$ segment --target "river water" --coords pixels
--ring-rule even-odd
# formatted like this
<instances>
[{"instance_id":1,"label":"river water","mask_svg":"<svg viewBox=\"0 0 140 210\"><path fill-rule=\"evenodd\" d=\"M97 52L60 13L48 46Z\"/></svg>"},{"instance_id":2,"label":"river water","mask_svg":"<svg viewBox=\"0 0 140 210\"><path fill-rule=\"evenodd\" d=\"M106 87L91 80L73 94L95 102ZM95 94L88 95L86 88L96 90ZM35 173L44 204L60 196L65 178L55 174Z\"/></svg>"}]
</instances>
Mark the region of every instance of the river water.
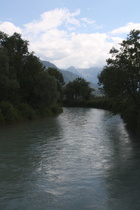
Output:
<instances>
[{"instance_id":1,"label":"river water","mask_svg":"<svg viewBox=\"0 0 140 210\"><path fill-rule=\"evenodd\" d=\"M86 210L90 209L97 210L140 210L140 143L139 138L134 136L127 131L123 122L118 115L113 115L107 111L89 108L64 108L64 112L59 116L31 122L23 123L16 125L2 126L0 129L0 209L3 210L57 210Z\"/></svg>"}]
</instances>

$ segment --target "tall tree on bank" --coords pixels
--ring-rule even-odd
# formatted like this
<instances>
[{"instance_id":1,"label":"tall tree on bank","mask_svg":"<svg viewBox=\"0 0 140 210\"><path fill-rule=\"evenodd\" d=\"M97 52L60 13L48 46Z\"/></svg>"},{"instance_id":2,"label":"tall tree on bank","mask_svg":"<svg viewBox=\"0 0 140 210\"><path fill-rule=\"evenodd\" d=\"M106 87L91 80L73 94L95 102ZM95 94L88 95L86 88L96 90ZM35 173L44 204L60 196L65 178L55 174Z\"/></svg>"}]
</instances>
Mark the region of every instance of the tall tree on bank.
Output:
<instances>
[{"instance_id":1,"label":"tall tree on bank","mask_svg":"<svg viewBox=\"0 0 140 210\"><path fill-rule=\"evenodd\" d=\"M123 41L120 45L120 49L118 50L114 48L113 47L110 51L111 56L112 57L107 60L107 65L104 67L102 72L98 75L99 83L100 84L102 88L101 88L105 95L111 99L113 99L112 101L116 103L116 105L115 105L120 113L132 124L136 125L136 127L140 126L140 119L139 121L140 115L140 30L132 30L127 37L127 39Z\"/></svg>"},{"instance_id":2,"label":"tall tree on bank","mask_svg":"<svg viewBox=\"0 0 140 210\"><path fill-rule=\"evenodd\" d=\"M48 67L50 68L47 69L47 71L49 74L50 75L55 78L55 79L57 83L57 88L59 95L59 102L62 102L63 98L63 88L65 84L64 79L62 73L55 68Z\"/></svg>"},{"instance_id":3,"label":"tall tree on bank","mask_svg":"<svg viewBox=\"0 0 140 210\"><path fill-rule=\"evenodd\" d=\"M31 109L36 110L49 108L50 109L55 106L59 96L57 88L57 83L54 76L51 76L46 70L44 66L40 61L33 53L29 53L28 48L28 41L22 39L20 34L15 33L11 36L10 36L0 31L0 116L5 115L4 108L5 104L1 106L1 103L5 102L11 104L7 106L21 107L21 103L31 107Z\"/></svg>"},{"instance_id":4,"label":"tall tree on bank","mask_svg":"<svg viewBox=\"0 0 140 210\"><path fill-rule=\"evenodd\" d=\"M126 40L123 41L120 45L120 50L113 48L110 50L110 54L113 56L107 60L107 64L104 68L103 70L98 77L99 79L99 84L102 85L102 89L105 94L110 97L129 98L133 100L135 104L139 105L140 103L140 31L138 30L135 30L131 31Z\"/></svg>"}]
</instances>

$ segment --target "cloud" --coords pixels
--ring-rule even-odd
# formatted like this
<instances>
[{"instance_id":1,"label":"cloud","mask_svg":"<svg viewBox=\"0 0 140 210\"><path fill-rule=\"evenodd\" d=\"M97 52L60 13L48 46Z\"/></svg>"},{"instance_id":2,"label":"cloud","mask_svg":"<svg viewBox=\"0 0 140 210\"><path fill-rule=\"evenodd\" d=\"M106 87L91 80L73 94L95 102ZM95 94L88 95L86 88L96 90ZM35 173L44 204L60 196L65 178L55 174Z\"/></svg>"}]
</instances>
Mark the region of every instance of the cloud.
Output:
<instances>
[{"instance_id":1,"label":"cloud","mask_svg":"<svg viewBox=\"0 0 140 210\"><path fill-rule=\"evenodd\" d=\"M29 23L24 25L25 29L24 28L24 33L30 42L30 49L34 51L41 59L48 60L56 64L60 68L66 68L72 65L79 67L83 67L100 66L105 64L106 56L109 50L112 46L112 44L106 40L108 35L104 34L95 33L91 34L78 32L85 28L91 27L97 28L96 21L83 17L84 18L79 17L80 15L80 11L79 9L72 13L67 9L57 9L43 13L40 17L40 20Z\"/></svg>"},{"instance_id":2,"label":"cloud","mask_svg":"<svg viewBox=\"0 0 140 210\"><path fill-rule=\"evenodd\" d=\"M76 10L76 12L72 13L70 13L68 9L56 9L44 13L40 16L40 20L36 21L31 21L33 22L24 25L25 27L25 32L28 33L33 33L37 34L55 28L57 28L63 25L63 27L65 26L68 30L70 24L70 26L79 26L80 23L78 19L77 19L74 17L80 14L80 9Z\"/></svg>"},{"instance_id":3,"label":"cloud","mask_svg":"<svg viewBox=\"0 0 140 210\"><path fill-rule=\"evenodd\" d=\"M30 42L30 49L31 49L44 60L48 60L55 63L58 67L62 68L66 68L72 65L76 67L81 67L85 68L95 66L103 66L107 57L107 54L112 46L112 43L107 41L107 35L105 34L96 33L92 34L73 33L68 33L65 31L56 29L52 29L47 32L48 33L43 33L36 41L32 42Z\"/></svg>"},{"instance_id":4,"label":"cloud","mask_svg":"<svg viewBox=\"0 0 140 210\"><path fill-rule=\"evenodd\" d=\"M9 22L2 22L4 23L0 23L0 31L2 31L9 35L11 35L15 32L16 32L21 34L22 32L22 30L18 27L16 27L13 23Z\"/></svg>"},{"instance_id":5,"label":"cloud","mask_svg":"<svg viewBox=\"0 0 140 210\"><path fill-rule=\"evenodd\" d=\"M59 67L65 68L70 66L72 65L76 67L80 67L85 68L95 66L103 66L107 57L107 54L112 46L112 44L106 41L108 35L104 34L98 34L100 33L92 34L78 34L72 33L69 38L65 37L64 39L60 36L58 36L55 40L54 37L50 43L46 43L47 46L43 45L40 49L39 53L43 59L52 61ZM38 48L38 44L40 43L37 43L35 47L37 52ZM46 36L48 36L47 33Z\"/></svg>"},{"instance_id":6,"label":"cloud","mask_svg":"<svg viewBox=\"0 0 140 210\"><path fill-rule=\"evenodd\" d=\"M67 9L55 9L44 13L40 16L39 20L35 20L24 25L23 28L16 27L13 23L7 22L0 23L0 30L1 30L10 35L16 32L21 33L24 39L26 39L30 42L29 49L30 51L34 51L38 57L42 59L47 60L55 64L60 68L68 68L69 66L73 66L83 68L98 66L102 66L106 64L106 60L109 56L108 52L113 46L118 47L118 43L122 43L122 37L118 34L125 33L129 33L133 29L140 29L140 23L129 23L125 26L114 30L109 33L87 33L83 32L86 26L86 32L95 29L97 30L97 24L95 20L92 20L85 17L81 17L80 11L78 8L75 12L71 12Z\"/></svg>"},{"instance_id":7,"label":"cloud","mask_svg":"<svg viewBox=\"0 0 140 210\"><path fill-rule=\"evenodd\" d=\"M135 29L136 30L140 30L140 23L134 23L130 22L126 24L127 25L116 29L110 32L113 34L120 34L127 33L128 34L131 30Z\"/></svg>"},{"instance_id":8,"label":"cloud","mask_svg":"<svg viewBox=\"0 0 140 210\"><path fill-rule=\"evenodd\" d=\"M95 24L96 22L96 21L88 19L89 18L81 18L82 21L89 24Z\"/></svg>"}]
</instances>

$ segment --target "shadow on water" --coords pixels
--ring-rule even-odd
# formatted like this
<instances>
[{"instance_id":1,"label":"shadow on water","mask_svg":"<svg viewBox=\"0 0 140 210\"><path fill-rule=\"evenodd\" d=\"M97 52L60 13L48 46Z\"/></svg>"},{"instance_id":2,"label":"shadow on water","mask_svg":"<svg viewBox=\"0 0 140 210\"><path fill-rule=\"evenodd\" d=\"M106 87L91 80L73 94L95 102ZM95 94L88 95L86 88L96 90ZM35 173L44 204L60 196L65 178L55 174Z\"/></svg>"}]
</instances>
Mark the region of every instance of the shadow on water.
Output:
<instances>
[{"instance_id":1,"label":"shadow on water","mask_svg":"<svg viewBox=\"0 0 140 210\"><path fill-rule=\"evenodd\" d=\"M125 209L129 210L133 209L138 210L140 207L140 202L139 198L140 188L139 176L140 172L140 138L127 130L123 122L119 116L113 116L108 122L104 123L105 134L106 134L105 138L108 139L108 149L110 153L109 158L106 158L107 164L104 166L106 167L104 181L105 187L107 191L107 209ZM109 118L105 118L105 120L107 119Z\"/></svg>"}]
</instances>

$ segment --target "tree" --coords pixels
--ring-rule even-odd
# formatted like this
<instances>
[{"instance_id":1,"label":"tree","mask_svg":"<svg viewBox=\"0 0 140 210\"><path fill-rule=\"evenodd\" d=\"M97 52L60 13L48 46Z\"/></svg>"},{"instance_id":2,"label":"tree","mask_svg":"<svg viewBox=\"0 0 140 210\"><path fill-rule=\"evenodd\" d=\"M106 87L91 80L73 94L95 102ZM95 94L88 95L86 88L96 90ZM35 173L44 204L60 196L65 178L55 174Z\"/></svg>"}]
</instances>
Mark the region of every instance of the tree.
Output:
<instances>
[{"instance_id":1,"label":"tree","mask_svg":"<svg viewBox=\"0 0 140 210\"><path fill-rule=\"evenodd\" d=\"M37 110L37 113L45 113L45 109L52 109L57 102L58 98L58 90L57 81L53 75L51 76L48 72L44 66L36 56L32 53L28 53L28 41L22 39L20 34L14 33L11 37L0 31L0 106L3 102L2 110L4 106L10 107L4 104L10 104L14 107L19 107L27 113L27 111L30 114ZM63 82L59 76L57 73L58 80ZM29 116L28 114L26 115L24 116ZM0 111L1 113L1 108Z\"/></svg>"},{"instance_id":2,"label":"tree","mask_svg":"<svg viewBox=\"0 0 140 210\"><path fill-rule=\"evenodd\" d=\"M19 85L18 81L13 78L10 73L9 57L8 55L7 48L1 46L0 49L0 101L7 100L11 101L15 101L15 96L16 98L19 89ZM0 35L2 35L1 33Z\"/></svg>"},{"instance_id":3,"label":"tree","mask_svg":"<svg viewBox=\"0 0 140 210\"><path fill-rule=\"evenodd\" d=\"M9 69L12 76L15 77L20 77L20 72L22 69L24 62L23 63L25 56L27 56L29 54L28 49L28 41L22 39L20 34L16 33L9 37L9 36L1 32L0 35L0 43L1 47L2 47L7 50L7 54L9 59L9 65L10 69Z\"/></svg>"},{"instance_id":4,"label":"tree","mask_svg":"<svg viewBox=\"0 0 140 210\"><path fill-rule=\"evenodd\" d=\"M24 64L22 72L20 79L20 88L22 100L25 101L31 105L35 107L36 106L42 105L53 106L56 102L58 98L57 83L53 77L49 75L44 66L37 57L32 54L31 54L27 56L24 62Z\"/></svg>"},{"instance_id":5,"label":"tree","mask_svg":"<svg viewBox=\"0 0 140 210\"><path fill-rule=\"evenodd\" d=\"M93 89L89 87L89 82L86 82L86 80L82 78L78 78L73 81L68 83L65 88L65 95L66 99L73 101L76 100L88 100L92 97L92 93Z\"/></svg>"},{"instance_id":6,"label":"tree","mask_svg":"<svg viewBox=\"0 0 140 210\"><path fill-rule=\"evenodd\" d=\"M59 93L59 100L62 101L63 99L63 88L65 83L64 80L62 73L55 68L53 68L49 67L48 70L49 75L53 76L55 79L57 83L57 90Z\"/></svg>"},{"instance_id":7,"label":"tree","mask_svg":"<svg viewBox=\"0 0 140 210\"><path fill-rule=\"evenodd\" d=\"M134 131L139 132L140 128L140 72L140 30L132 30L125 40L120 44L120 50L113 48L109 51L112 57L107 60L107 65L104 67L102 72L98 75L99 83L103 87L101 88L105 94L109 98L109 102L111 102L111 107L112 111L116 112L121 114L121 115L125 120L128 126Z\"/></svg>"},{"instance_id":8,"label":"tree","mask_svg":"<svg viewBox=\"0 0 140 210\"><path fill-rule=\"evenodd\" d=\"M110 97L127 98L131 98L136 105L140 105L140 31L138 30L132 30L129 35L128 35L126 40L125 40L119 45L121 46L119 50L112 48L109 53L113 56L107 60L107 64L103 69L103 70L98 76L99 80L99 84L102 85L102 89L106 95Z\"/></svg>"},{"instance_id":9,"label":"tree","mask_svg":"<svg viewBox=\"0 0 140 210\"><path fill-rule=\"evenodd\" d=\"M60 85L63 86L65 84L64 79L62 73L55 68L48 67L50 68L48 68L48 72L51 76L55 77L55 78Z\"/></svg>"}]
</instances>

